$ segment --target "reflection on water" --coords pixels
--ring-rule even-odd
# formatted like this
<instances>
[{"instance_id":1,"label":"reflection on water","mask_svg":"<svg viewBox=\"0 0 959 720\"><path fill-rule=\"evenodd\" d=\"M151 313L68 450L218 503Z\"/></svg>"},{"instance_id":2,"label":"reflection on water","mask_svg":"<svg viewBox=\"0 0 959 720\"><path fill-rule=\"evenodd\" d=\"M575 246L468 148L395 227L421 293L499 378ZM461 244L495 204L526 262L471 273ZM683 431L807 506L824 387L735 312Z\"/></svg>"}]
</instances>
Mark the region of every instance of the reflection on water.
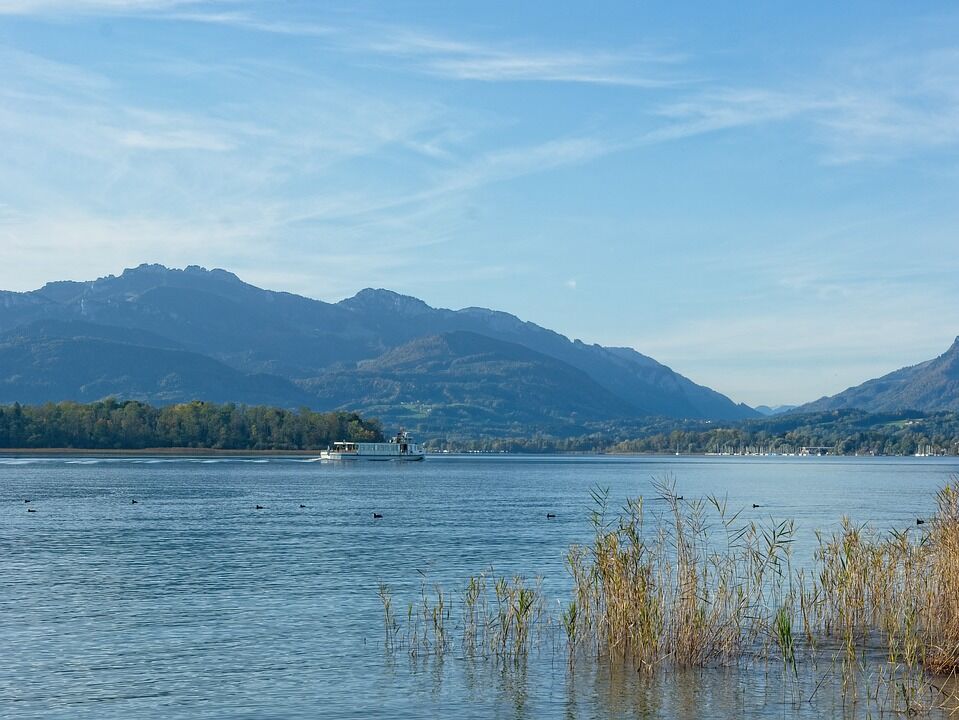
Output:
<instances>
[{"instance_id":1,"label":"reflection on water","mask_svg":"<svg viewBox=\"0 0 959 720\"><path fill-rule=\"evenodd\" d=\"M453 652L438 656L383 653L383 615L376 591L380 580L393 586L399 599L416 595L423 572L447 588L461 588L467 577L492 566L498 574L542 575L546 597L565 598L570 584L563 562L567 546L590 538L586 514L590 486L609 487L614 508L628 496L651 494L650 479L671 471L685 495L722 494L751 519L794 518L797 523L796 557L810 554L816 528L833 529L843 513L882 529L910 527L933 510L933 491L959 470L959 463L946 459L692 458L432 458L414 465L330 466L291 458L107 459L0 459L0 716L6 718L244 718L383 717L560 718L875 717L888 703L866 701L874 676L864 677L859 702L844 699L840 676L816 686L832 662L826 652L798 682L774 661L727 668L642 674L622 663L584 659L569 667L564 643L544 639L527 658L506 664Z\"/></svg>"},{"instance_id":2,"label":"reflection on water","mask_svg":"<svg viewBox=\"0 0 959 720\"><path fill-rule=\"evenodd\" d=\"M793 719L899 717L909 714L900 709L899 687L879 681L883 662L880 652L857 679L857 688L847 687L839 669L826 657L803 667L797 677L774 661L741 663L730 667L681 669L669 672L641 673L627 661L604 658L581 659L571 667L563 656L555 657L538 653L506 663L493 661L489 658L384 655L384 664L391 678L430 700L430 708L447 708L458 716L532 718L548 716L578 719L598 717L625 718L680 718L686 720L710 720L717 717L757 717ZM937 687L926 686L918 699L923 717L937 718L954 717L956 678L937 680Z\"/></svg>"}]
</instances>

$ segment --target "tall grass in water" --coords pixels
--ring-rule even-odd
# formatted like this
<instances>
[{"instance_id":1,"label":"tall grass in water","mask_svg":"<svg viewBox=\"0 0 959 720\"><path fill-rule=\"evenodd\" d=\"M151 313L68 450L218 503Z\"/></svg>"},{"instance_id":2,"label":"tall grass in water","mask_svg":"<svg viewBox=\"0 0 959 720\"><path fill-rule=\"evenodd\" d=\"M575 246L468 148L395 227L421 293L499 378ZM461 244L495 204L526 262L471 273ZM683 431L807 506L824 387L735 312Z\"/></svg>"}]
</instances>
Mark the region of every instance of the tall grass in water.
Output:
<instances>
[{"instance_id":1,"label":"tall grass in water","mask_svg":"<svg viewBox=\"0 0 959 720\"><path fill-rule=\"evenodd\" d=\"M895 692L896 706L910 713L921 708L919 698L936 685L934 678L959 674L959 477L937 492L937 513L923 525L915 539L911 531L891 532L887 537L876 536L844 518L841 529L829 537L821 537L818 551L819 575L814 587L817 624L823 635L837 640L841 646L844 682L853 686L862 664L859 658L880 642L886 651L888 684Z\"/></svg>"},{"instance_id":2,"label":"tall grass in water","mask_svg":"<svg viewBox=\"0 0 959 720\"><path fill-rule=\"evenodd\" d=\"M384 618L385 645L389 649L393 648L396 635L399 629L392 603L392 591L389 585L382 582L379 585L378 595L383 606Z\"/></svg>"},{"instance_id":3,"label":"tall grass in water","mask_svg":"<svg viewBox=\"0 0 959 720\"><path fill-rule=\"evenodd\" d=\"M412 655L425 654L442 655L455 643L449 624L460 625L462 651L467 655L492 656L502 659L520 659L528 654L542 628L550 623L539 579L531 584L522 576L492 577L484 573L470 578L460 600L457 615L453 617L454 599L438 585L429 587L424 578L419 600L408 605L405 627L397 621L392 606L392 594L389 587L381 584L380 597L383 604L387 650L394 650L398 643Z\"/></svg>"},{"instance_id":4,"label":"tall grass in water","mask_svg":"<svg viewBox=\"0 0 959 720\"><path fill-rule=\"evenodd\" d=\"M926 646L925 659L927 666L938 673L956 673L959 669L959 478L954 478L953 482L937 494L938 511L925 538L925 546L930 555L928 579L929 585L925 592L924 601L918 604L918 619Z\"/></svg>"},{"instance_id":5,"label":"tall grass in water","mask_svg":"<svg viewBox=\"0 0 959 720\"><path fill-rule=\"evenodd\" d=\"M610 512L608 492L592 491L591 542L570 548L566 559L573 586L556 623L548 615L540 587L519 577L472 576L458 601L454 623L460 626L462 650L469 655L520 659L532 649L535 637L561 635L569 651L569 661L600 656L649 673L662 669L732 664L756 660L781 662L783 677L821 671L816 658L826 652L852 701L863 694L886 709L912 713L928 708L936 696L939 676L959 673L959 477L937 494L937 513L919 529L879 536L845 518L838 532L819 536L814 568L793 570L790 549L796 534L792 522L749 523L717 497L685 501L668 479L655 485L659 497L630 499L618 513ZM409 652L442 652L453 640L448 628L453 597L436 588L427 593L425 586L418 604L410 604L404 636L393 610L391 595L382 591L388 644L400 636Z\"/></svg>"},{"instance_id":6,"label":"tall grass in water","mask_svg":"<svg viewBox=\"0 0 959 720\"><path fill-rule=\"evenodd\" d=\"M650 671L665 664L682 667L738 660L745 650L774 641L777 612L790 613L795 596L790 586L789 549L793 534L791 522L768 526L739 523L739 514L730 514L724 501L715 498L687 501L678 496L669 481L656 485L665 510L651 529L647 528L644 500L628 500L622 512L610 519L607 493L594 490L591 520L595 534L590 546L572 546L566 559L573 581L573 597L563 617L571 652L588 651L629 658L637 667ZM783 649L785 662L793 662L791 638Z\"/></svg>"}]
</instances>

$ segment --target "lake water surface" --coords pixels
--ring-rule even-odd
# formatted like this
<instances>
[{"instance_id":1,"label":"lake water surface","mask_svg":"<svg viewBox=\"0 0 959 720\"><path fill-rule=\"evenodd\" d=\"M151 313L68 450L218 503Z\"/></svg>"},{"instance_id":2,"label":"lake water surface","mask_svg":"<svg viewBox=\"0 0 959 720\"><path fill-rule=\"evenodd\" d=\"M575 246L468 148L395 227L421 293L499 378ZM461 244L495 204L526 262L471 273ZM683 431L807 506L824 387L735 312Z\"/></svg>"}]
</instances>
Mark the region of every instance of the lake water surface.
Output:
<instances>
[{"instance_id":1,"label":"lake water surface","mask_svg":"<svg viewBox=\"0 0 959 720\"><path fill-rule=\"evenodd\" d=\"M541 575L547 595L563 600L569 583L563 560L569 544L589 540L589 488L608 487L614 508L627 496L654 495L652 480L671 475L684 497L721 494L748 519L793 518L798 526L796 558L810 557L817 529L834 529L843 513L879 529L915 527L916 519L933 513L935 491L959 471L956 458L671 458L449 456L413 463L325 464L290 458L169 459L0 458L0 716L7 718L258 718L361 717L589 718L612 717L817 717L847 712L828 696L795 703L774 676L727 669L699 671L643 680L628 670L596 664L569 672L563 647L544 647L521 665L505 668L451 654L440 660L385 653L378 582L391 584L399 604L414 599L424 577L457 591L468 576L492 567L497 574Z\"/></svg>"}]
</instances>

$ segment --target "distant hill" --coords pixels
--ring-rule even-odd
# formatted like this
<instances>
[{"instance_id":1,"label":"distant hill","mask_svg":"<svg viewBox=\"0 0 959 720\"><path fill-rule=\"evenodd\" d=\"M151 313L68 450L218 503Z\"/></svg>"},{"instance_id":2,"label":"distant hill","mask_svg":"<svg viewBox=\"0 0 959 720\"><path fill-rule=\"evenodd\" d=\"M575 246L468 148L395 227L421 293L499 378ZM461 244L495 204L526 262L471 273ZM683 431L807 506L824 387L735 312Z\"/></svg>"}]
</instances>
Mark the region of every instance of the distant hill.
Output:
<instances>
[{"instance_id":1,"label":"distant hill","mask_svg":"<svg viewBox=\"0 0 959 720\"><path fill-rule=\"evenodd\" d=\"M854 408L872 412L887 412L908 409L927 412L944 411L959 411L959 336L952 346L939 357L916 365L900 369L879 378L873 379L830 397L825 397L797 408L795 412L816 412Z\"/></svg>"},{"instance_id":2,"label":"distant hill","mask_svg":"<svg viewBox=\"0 0 959 720\"><path fill-rule=\"evenodd\" d=\"M758 416L755 411L691 380L635 350L584 344L506 313L480 308L436 309L417 299L385 290L366 289L339 303L327 303L250 286L231 273L192 266L182 270L144 264L118 275L87 282L52 282L31 293L0 292L0 403L98 399L108 395L160 403L197 399L364 411L430 433L577 432L649 416L689 419L734 420Z\"/></svg>"},{"instance_id":3,"label":"distant hill","mask_svg":"<svg viewBox=\"0 0 959 720\"><path fill-rule=\"evenodd\" d=\"M780 405L773 407L765 405L760 405L753 408L759 413L764 416L772 416L792 411L798 406L794 405Z\"/></svg>"},{"instance_id":4,"label":"distant hill","mask_svg":"<svg viewBox=\"0 0 959 720\"><path fill-rule=\"evenodd\" d=\"M35 337L21 335L0 339L0 403L35 404L59 400L89 402L112 396L158 404L166 404L201 399L216 402L229 402L241 399L245 404L287 407L302 407L314 404L314 398L288 380L271 375L242 373L211 358L194 353L164 348L158 344L141 345L88 336L66 337L47 336Z\"/></svg>"},{"instance_id":5,"label":"distant hill","mask_svg":"<svg viewBox=\"0 0 959 720\"><path fill-rule=\"evenodd\" d=\"M629 419L635 412L631 405L596 383L584 372L555 359L521 346L463 330L418 338L355 366L332 371L303 385L332 408L349 405L365 416L381 418L387 425L417 426L422 434L441 434L462 424L482 427L488 434L515 435L542 433L569 435L585 433L593 423Z\"/></svg>"}]
</instances>

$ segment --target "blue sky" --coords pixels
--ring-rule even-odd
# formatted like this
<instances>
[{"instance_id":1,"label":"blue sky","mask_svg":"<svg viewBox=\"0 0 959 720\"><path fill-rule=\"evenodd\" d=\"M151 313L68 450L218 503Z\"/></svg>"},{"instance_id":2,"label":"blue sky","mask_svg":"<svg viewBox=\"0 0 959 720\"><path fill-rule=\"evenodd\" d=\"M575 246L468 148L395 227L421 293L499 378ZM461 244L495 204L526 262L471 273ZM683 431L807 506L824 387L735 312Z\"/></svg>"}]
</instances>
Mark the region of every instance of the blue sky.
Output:
<instances>
[{"instance_id":1,"label":"blue sky","mask_svg":"<svg viewBox=\"0 0 959 720\"><path fill-rule=\"evenodd\" d=\"M444 307L487 306L505 310L587 342L632 346L702 383L750 404L800 403L944 352L959 332L959 10L949 3L845 3L841 5L696 3L677 10L674 3L348 3L137 0L0 0L0 289L29 290L53 279L89 279L144 262L223 267L258 285L336 301L366 286L387 287Z\"/></svg>"}]
</instances>

